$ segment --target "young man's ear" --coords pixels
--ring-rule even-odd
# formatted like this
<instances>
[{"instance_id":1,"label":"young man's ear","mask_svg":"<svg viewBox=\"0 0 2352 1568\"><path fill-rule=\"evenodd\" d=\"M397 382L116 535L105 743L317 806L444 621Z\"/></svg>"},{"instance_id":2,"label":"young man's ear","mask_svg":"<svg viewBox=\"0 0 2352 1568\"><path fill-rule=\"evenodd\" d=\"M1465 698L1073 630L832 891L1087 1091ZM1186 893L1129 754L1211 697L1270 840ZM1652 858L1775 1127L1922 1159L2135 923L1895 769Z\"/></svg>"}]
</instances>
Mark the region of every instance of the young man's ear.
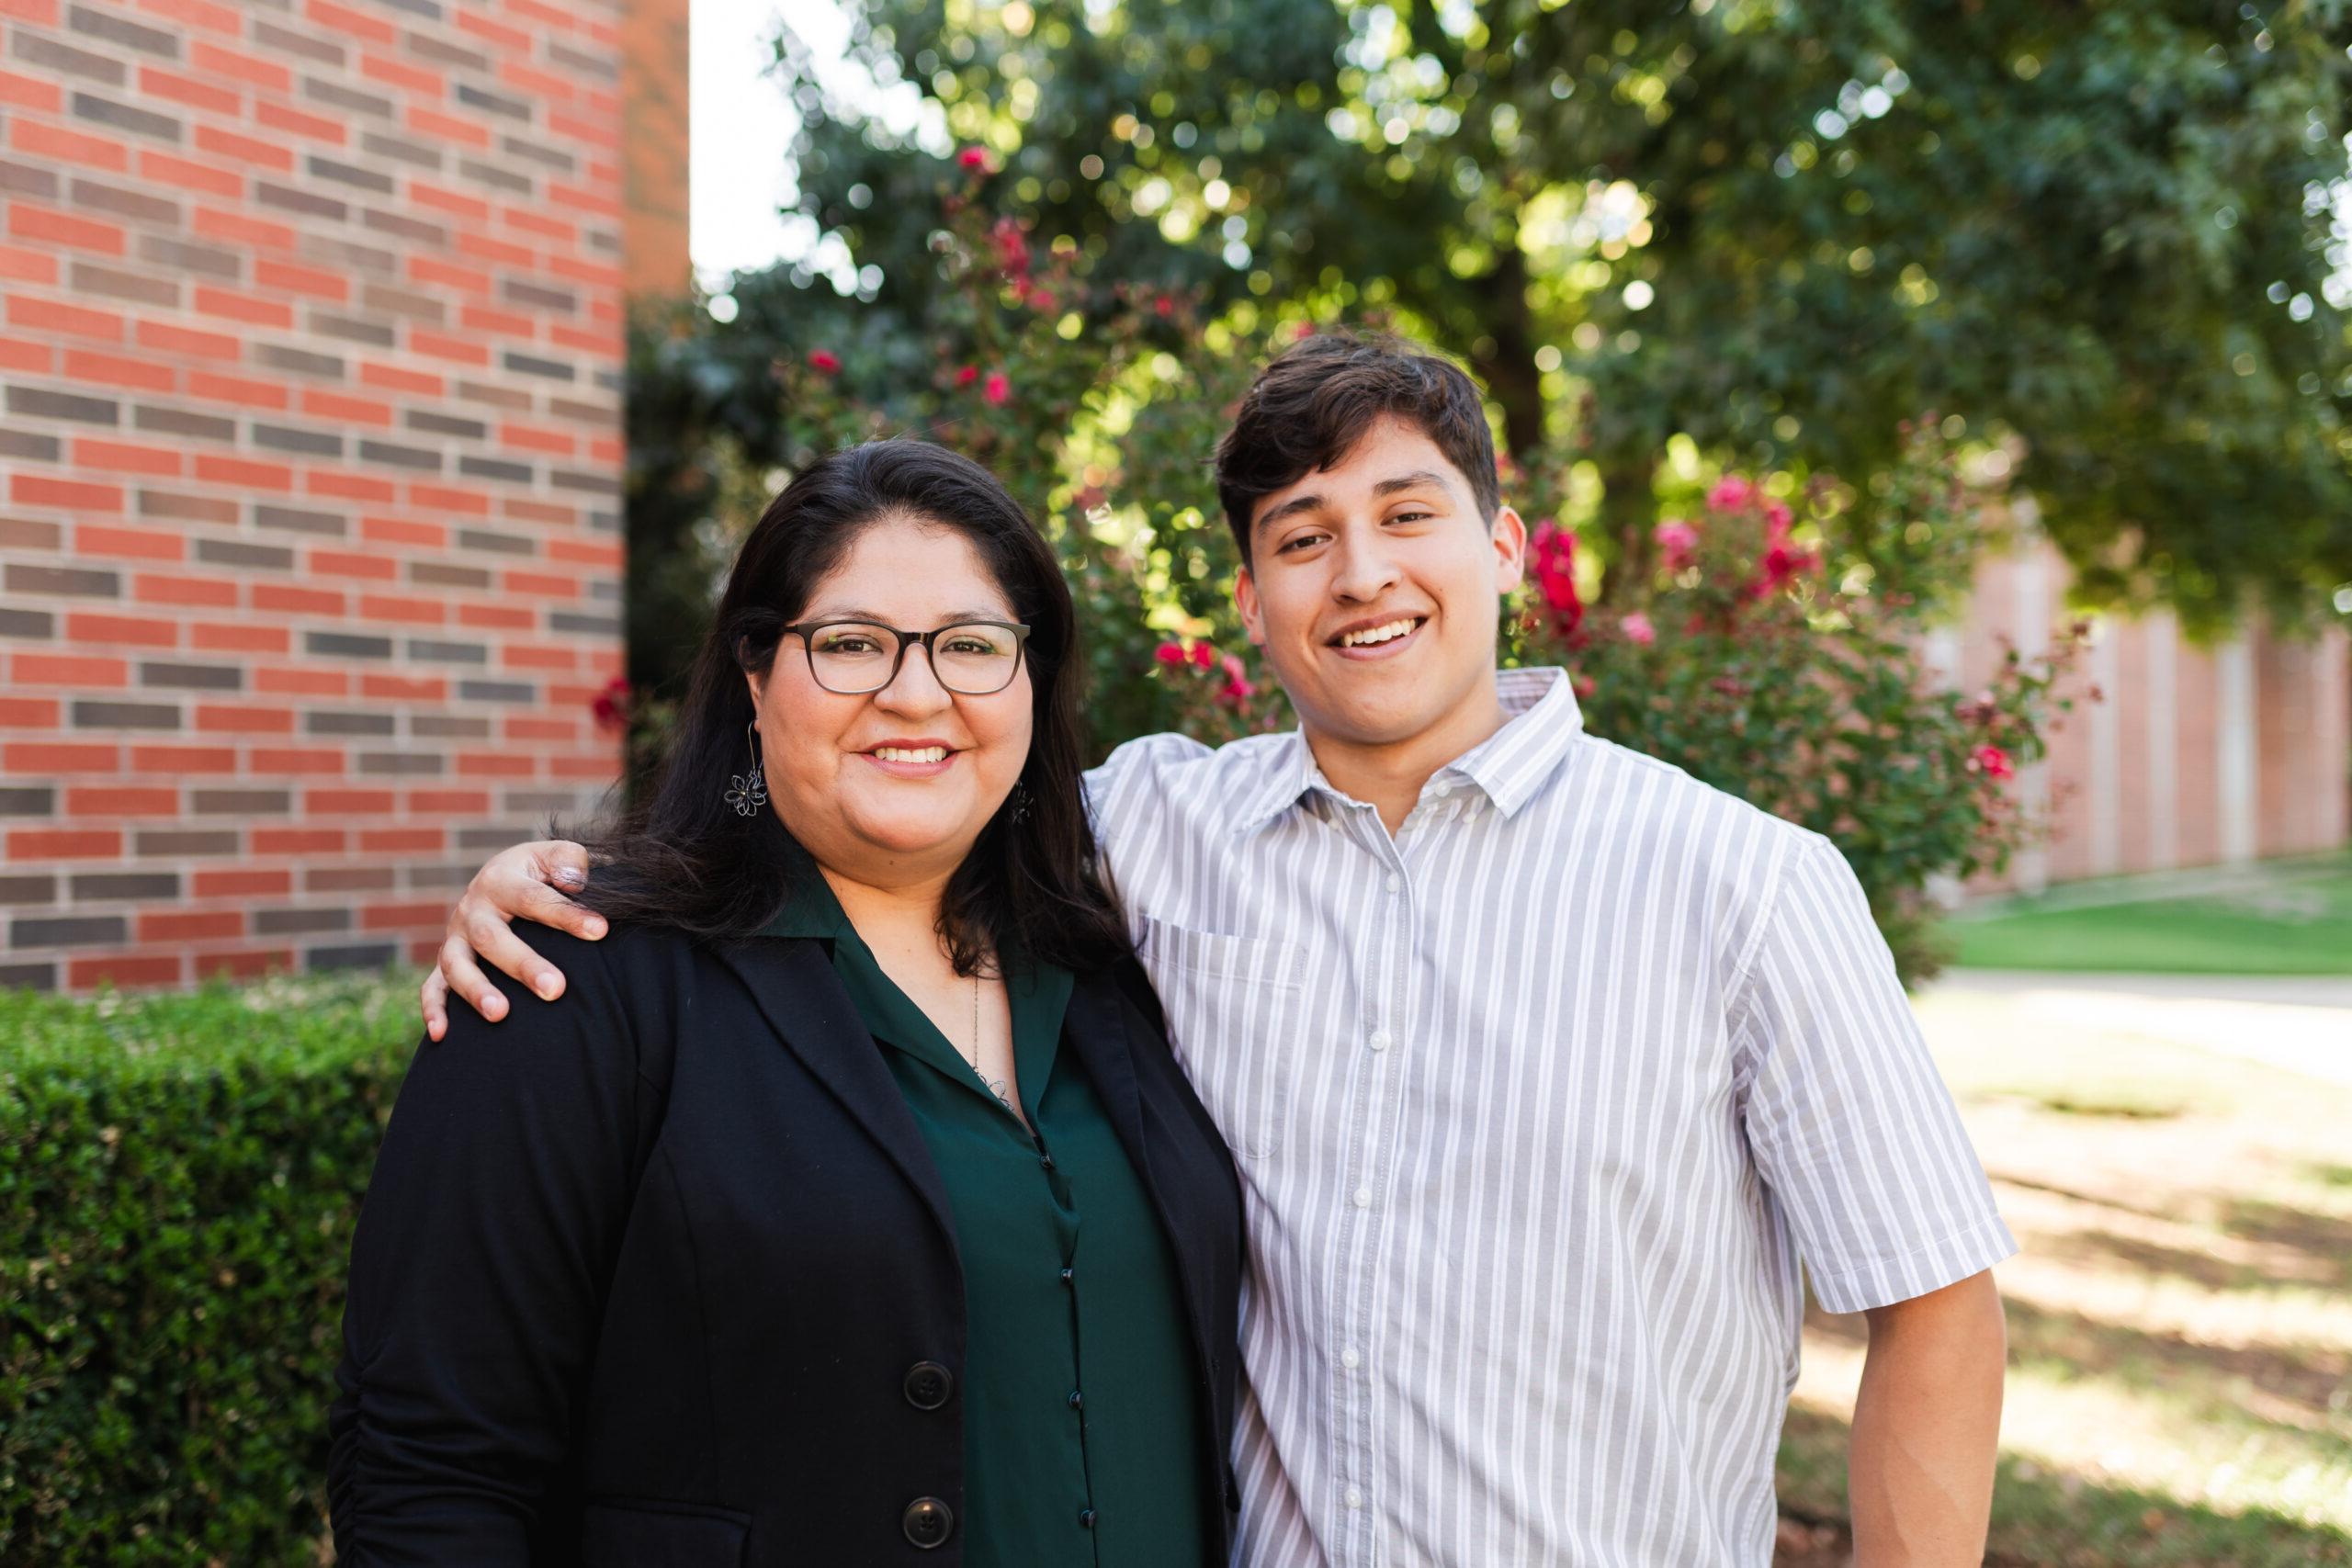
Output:
<instances>
[{"instance_id":1,"label":"young man's ear","mask_svg":"<svg viewBox=\"0 0 2352 1568\"><path fill-rule=\"evenodd\" d=\"M1234 592L1237 608L1251 645L1261 648L1265 646L1262 605L1258 596L1251 570L1245 565L1237 576Z\"/></svg>"},{"instance_id":2,"label":"young man's ear","mask_svg":"<svg viewBox=\"0 0 2352 1568\"><path fill-rule=\"evenodd\" d=\"M1496 585L1498 592L1507 593L1521 581L1524 574L1524 555L1528 536L1524 522L1514 508L1507 505L1499 508L1490 526L1490 543L1496 554Z\"/></svg>"}]
</instances>

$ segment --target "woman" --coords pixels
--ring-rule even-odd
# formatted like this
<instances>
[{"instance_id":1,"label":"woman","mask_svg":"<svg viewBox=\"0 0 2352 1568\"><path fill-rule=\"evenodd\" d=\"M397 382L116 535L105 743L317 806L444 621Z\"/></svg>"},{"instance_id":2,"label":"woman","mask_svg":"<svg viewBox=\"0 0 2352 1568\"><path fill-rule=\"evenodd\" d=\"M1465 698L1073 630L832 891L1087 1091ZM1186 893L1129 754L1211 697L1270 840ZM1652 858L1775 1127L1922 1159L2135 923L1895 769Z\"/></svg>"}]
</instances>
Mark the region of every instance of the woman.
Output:
<instances>
[{"instance_id":1,"label":"woman","mask_svg":"<svg viewBox=\"0 0 2352 1568\"><path fill-rule=\"evenodd\" d=\"M937 1564L1188 1568L1224 1561L1235 1492L1227 1461L1241 1246L1238 1185L1228 1156L1173 1060L1093 863L1082 802L1071 602L1049 547L984 468L928 444L892 440L839 453L802 472L774 502L742 547L695 673L668 768L648 803L603 840L594 902L614 933L593 944L540 926L529 935L575 979L556 1002L520 998L503 1027L464 1017L418 1053L392 1118L355 1241L331 1458L331 1508L344 1563Z\"/></svg>"}]
</instances>

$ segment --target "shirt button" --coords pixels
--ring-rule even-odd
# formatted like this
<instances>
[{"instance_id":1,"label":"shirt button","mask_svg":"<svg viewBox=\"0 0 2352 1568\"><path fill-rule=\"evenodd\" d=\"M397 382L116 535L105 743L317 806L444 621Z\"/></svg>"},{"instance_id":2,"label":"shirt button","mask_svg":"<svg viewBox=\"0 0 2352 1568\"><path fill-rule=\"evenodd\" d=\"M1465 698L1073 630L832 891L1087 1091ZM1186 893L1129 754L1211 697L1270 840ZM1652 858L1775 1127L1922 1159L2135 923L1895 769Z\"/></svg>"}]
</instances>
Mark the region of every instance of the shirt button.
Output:
<instances>
[{"instance_id":1,"label":"shirt button","mask_svg":"<svg viewBox=\"0 0 2352 1568\"><path fill-rule=\"evenodd\" d=\"M1094 1510L1090 1508L1080 1511L1079 1522L1082 1529L1093 1529L1096 1520L1096 1514Z\"/></svg>"},{"instance_id":2,"label":"shirt button","mask_svg":"<svg viewBox=\"0 0 2352 1568\"><path fill-rule=\"evenodd\" d=\"M1068 1396L1067 1404L1073 1410L1080 1409L1082 1405L1082 1394L1080 1391L1073 1390Z\"/></svg>"},{"instance_id":3,"label":"shirt button","mask_svg":"<svg viewBox=\"0 0 2352 1568\"><path fill-rule=\"evenodd\" d=\"M1353 1202L1359 1208L1367 1208L1372 1204L1373 1196L1371 1189L1367 1186L1361 1186L1353 1192Z\"/></svg>"},{"instance_id":4,"label":"shirt button","mask_svg":"<svg viewBox=\"0 0 2352 1568\"><path fill-rule=\"evenodd\" d=\"M1040 1160L1041 1168L1045 1170L1050 1172L1056 1168L1056 1164L1052 1156L1048 1153L1041 1156Z\"/></svg>"},{"instance_id":5,"label":"shirt button","mask_svg":"<svg viewBox=\"0 0 2352 1568\"><path fill-rule=\"evenodd\" d=\"M1403 886L1403 877L1398 874L1391 871L1385 878L1385 888L1392 894L1401 891Z\"/></svg>"},{"instance_id":6,"label":"shirt button","mask_svg":"<svg viewBox=\"0 0 2352 1568\"><path fill-rule=\"evenodd\" d=\"M1066 1285L1074 1284L1074 1269L1066 1267L1059 1270L1059 1280Z\"/></svg>"},{"instance_id":7,"label":"shirt button","mask_svg":"<svg viewBox=\"0 0 2352 1568\"><path fill-rule=\"evenodd\" d=\"M1375 1052L1385 1051L1393 1042L1391 1036L1386 1030L1374 1030L1368 1038L1367 1043L1370 1049Z\"/></svg>"},{"instance_id":8,"label":"shirt button","mask_svg":"<svg viewBox=\"0 0 2352 1568\"><path fill-rule=\"evenodd\" d=\"M1344 1368L1353 1370L1360 1366L1362 1358L1353 1347L1343 1349L1340 1359Z\"/></svg>"},{"instance_id":9,"label":"shirt button","mask_svg":"<svg viewBox=\"0 0 2352 1568\"><path fill-rule=\"evenodd\" d=\"M1362 1507L1364 1500L1363 1493L1358 1487L1351 1485L1345 1490L1344 1500L1347 1507L1351 1509L1358 1509Z\"/></svg>"}]
</instances>

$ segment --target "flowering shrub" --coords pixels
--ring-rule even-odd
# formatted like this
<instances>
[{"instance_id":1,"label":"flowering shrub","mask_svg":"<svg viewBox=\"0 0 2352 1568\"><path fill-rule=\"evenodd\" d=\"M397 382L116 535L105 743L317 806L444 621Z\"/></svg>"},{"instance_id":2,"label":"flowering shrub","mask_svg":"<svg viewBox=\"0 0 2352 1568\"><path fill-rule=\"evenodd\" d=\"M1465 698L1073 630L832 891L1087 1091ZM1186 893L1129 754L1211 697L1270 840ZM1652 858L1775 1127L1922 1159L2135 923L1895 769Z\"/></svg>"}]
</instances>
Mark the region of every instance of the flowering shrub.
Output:
<instances>
[{"instance_id":1,"label":"flowering shrub","mask_svg":"<svg viewBox=\"0 0 2352 1568\"><path fill-rule=\"evenodd\" d=\"M1908 427L1902 462L1855 490L1826 477L1728 475L1682 496L1645 536L1613 542L1610 561L1581 549L1575 520L1593 504L1566 459L1538 454L1531 472L1502 457L1503 492L1532 520L1526 587L1505 626L1506 657L1568 664L1592 728L1833 837L1853 862L1907 976L1933 969L1929 880L1997 866L2030 829L2001 786L2041 753L2053 681L2070 655L2007 666L1988 690L1962 698L1938 690L1920 662L1923 632L1959 599L1984 541L1983 506L1962 487L1931 419ZM1255 367L1308 324L1245 304L1207 319L1194 299L1103 277L1089 254L989 201L1000 164L985 149L949 160L919 350L841 327L830 341L775 344L763 439L779 467L725 478L707 568L723 564L750 518L791 469L834 446L908 432L950 444L990 466L1041 518L1060 554L1080 609L1091 718L1101 748L1152 730L1179 729L1212 743L1292 722L1286 700L1256 662L1230 599L1237 556L1218 512L1206 458ZM618 691L599 714L631 726L638 764L657 754L665 705Z\"/></svg>"}]
</instances>

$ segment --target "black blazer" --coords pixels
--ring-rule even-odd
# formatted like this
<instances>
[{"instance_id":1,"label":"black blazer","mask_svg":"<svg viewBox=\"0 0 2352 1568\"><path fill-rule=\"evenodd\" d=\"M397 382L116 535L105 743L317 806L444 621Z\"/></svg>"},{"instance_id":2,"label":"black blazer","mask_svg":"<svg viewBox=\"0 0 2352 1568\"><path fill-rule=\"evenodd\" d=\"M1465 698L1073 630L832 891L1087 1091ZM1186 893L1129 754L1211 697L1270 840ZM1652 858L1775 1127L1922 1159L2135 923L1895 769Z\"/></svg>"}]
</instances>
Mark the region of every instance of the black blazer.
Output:
<instances>
[{"instance_id":1,"label":"black blazer","mask_svg":"<svg viewBox=\"0 0 2352 1568\"><path fill-rule=\"evenodd\" d=\"M961 1275L944 1190L894 1079L817 942L770 938L716 950L662 929L618 929L598 944L522 921L516 929L569 977L556 1003L512 987L510 1018L495 1027L456 1007L443 1043L421 1044L392 1117L356 1235L331 1431L330 1501L340 1561L348 1567L581 1563L592 1568L764 1568L961 1562L964 1321ZM1209 1405L1211 1540L1227 1541L1238 1501L1230 1461L1242 1246L1238 1183L1229 1156L1167 1048L1148 985L1132 964L1079 979L1066 1015L1064 1046L1090 1076L1167 1227Z\"/></svg>"}]
</instances>

